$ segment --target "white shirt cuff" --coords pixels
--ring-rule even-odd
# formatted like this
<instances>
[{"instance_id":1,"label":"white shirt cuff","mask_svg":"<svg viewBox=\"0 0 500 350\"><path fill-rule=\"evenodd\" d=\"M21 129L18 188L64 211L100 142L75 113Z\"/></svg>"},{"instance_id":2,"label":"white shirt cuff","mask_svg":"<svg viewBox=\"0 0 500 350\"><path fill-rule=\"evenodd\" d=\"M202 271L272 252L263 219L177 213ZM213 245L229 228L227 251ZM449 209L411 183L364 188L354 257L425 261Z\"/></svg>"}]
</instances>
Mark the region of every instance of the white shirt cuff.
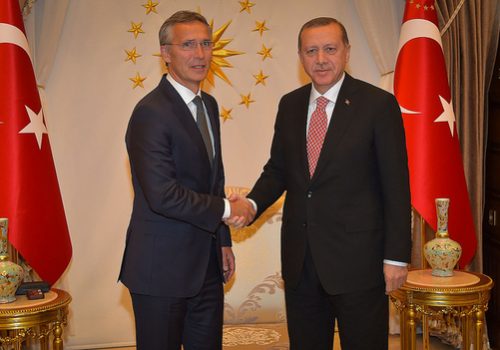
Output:
<instances>
[{"instance_id":1,"label":"white shirt cuff","mask_svg":"<svg viewBox=\"0 0 500 350\"><path fill-rule=\"evenodd\" d=\"M408 266L408 264L409 263L396 261L385 259L382 261L386 264L398 266L405 267L403 266Z\"/></svg>"},{"instance_id":2,"label":"white shirt cuff","mask_svg":"<svg viewBox=\"0 0 500 350\"><path fill-rule=\"evenodd\" d=\"M230 204L228 199L224 198L223 197L224 203L224 212L222 218L222 220L228 219L230 217L231 213L231 209Z\"/></svg>"},{"instance_id":3,"label":"white shirt cuff","mask_svg":"<svg viewBox=\"0 0 500 350\"><path fill-rule=\"evenodd\" d=\"M255 201L249 198L247 198L252 205L255 211L257 212L258 208L257 209L257 205Z\"/></svg>"}]
</instances>

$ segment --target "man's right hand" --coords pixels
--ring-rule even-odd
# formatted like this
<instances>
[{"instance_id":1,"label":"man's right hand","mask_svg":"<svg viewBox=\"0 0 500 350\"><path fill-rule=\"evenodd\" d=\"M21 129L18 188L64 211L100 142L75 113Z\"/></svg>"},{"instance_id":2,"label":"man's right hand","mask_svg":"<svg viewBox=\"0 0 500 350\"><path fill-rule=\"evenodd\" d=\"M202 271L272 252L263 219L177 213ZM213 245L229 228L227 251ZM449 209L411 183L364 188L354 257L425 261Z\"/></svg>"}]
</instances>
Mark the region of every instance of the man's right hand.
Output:
<instances>
[{"instance_id":1,"label":"man's right hand","mask_svg":"<svg viewBox=\"0 0 500 350\"><path fill-rule=\"evenodd\" d=\"M225 220L225 223L232 226L236 228L241 228L247 225L254 220L256 212L251 202L246 198L236 194L231 194L228 198L230 205L231 210L230 217Z\"/></svg>"}]
</instances>

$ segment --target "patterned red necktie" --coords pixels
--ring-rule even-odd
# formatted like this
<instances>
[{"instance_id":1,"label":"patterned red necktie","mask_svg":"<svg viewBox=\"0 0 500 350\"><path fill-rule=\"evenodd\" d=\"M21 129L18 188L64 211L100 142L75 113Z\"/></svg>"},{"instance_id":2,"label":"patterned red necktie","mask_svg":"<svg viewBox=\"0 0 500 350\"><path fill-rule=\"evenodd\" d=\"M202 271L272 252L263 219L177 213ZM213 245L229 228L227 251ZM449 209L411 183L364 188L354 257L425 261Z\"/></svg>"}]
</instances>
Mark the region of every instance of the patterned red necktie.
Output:
<instances>
[{"instance_id":1,"label":"patterned red necktie","mask_svg":"<svg viewBox=\"0 0 500 350\"><path fill-rule=\"evenodd\" d=\"M327 129L328 123L326 112L326 107L329 101L326 97L320 96L316 101L317 106L311 117L307 137L307 151L310 177L312 178L317 164Z\"/></svg>"}]
</instances>

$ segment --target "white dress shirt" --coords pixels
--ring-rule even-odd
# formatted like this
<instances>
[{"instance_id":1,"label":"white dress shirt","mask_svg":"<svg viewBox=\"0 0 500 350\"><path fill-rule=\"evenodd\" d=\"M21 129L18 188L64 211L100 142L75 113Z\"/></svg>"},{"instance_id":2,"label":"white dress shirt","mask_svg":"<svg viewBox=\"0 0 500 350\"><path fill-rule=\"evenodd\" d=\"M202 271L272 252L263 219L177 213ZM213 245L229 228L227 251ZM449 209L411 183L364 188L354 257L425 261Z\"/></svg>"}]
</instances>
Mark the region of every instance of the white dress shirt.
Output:
<instances>
[{"instance_id":1,"label":"white dress shirt","mask_svg":"<svg viewBox=\"0 0 500 350\"><path fill-rule=\"evenodd\" d=\"M201 92L200 88L196 94L192 92L192 91L175 80L171 75L167 74L166 78L171 84L174 88L179 94L191 112L191 113L196 123L197 121L197 113L196 106L192 100L197 96L201 96ZM229 212L231 211L230 204L228 200L224 198L224 212L222 218L223 220L229 218L231 213ZM215 152L214 146L215 146L213 133L211 124L209 118L207 118L207 123L212 144L212 150L214 156ZM205 115L208 116L208 112L204 103L203 102L203 106L205 111Z\"/></svg>"}]
</instances>

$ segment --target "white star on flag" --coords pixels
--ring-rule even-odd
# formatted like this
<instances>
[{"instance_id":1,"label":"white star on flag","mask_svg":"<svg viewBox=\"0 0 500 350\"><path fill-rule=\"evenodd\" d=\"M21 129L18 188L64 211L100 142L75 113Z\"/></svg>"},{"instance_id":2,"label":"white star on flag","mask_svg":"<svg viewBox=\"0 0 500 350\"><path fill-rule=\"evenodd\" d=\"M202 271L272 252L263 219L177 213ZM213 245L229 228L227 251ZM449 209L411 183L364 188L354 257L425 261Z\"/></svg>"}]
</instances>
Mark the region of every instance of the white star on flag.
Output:
<instances>
[{"instance_id":1,"label":"white star on flag","mask_svg":"<svg viewBox=\"0 0 500 350\"><path fill-rule=\"evenodd\" d=\"M455 118L453 110L451 103L451 99L449 104L443 97L439 96L443 109L443 110L442 114L433 122L448 122L450 130L451 135L453 138L454 134L454 126Z\"/></svg>"},{"instance_id":2,"label":"white star on flag","mask_svg":"<svg viewBox=\"0 0 500 350\"><path fill-rule=\"evenodd\" d=\"M49 134L43 121L43 112L42 108L38 114L33 111L27 106L25 106L30 119L30 123L19 132L20 134L31 133L35 134L39 148L41 151L42 138L44 133Z\"/></svg>"}]
</instances>

